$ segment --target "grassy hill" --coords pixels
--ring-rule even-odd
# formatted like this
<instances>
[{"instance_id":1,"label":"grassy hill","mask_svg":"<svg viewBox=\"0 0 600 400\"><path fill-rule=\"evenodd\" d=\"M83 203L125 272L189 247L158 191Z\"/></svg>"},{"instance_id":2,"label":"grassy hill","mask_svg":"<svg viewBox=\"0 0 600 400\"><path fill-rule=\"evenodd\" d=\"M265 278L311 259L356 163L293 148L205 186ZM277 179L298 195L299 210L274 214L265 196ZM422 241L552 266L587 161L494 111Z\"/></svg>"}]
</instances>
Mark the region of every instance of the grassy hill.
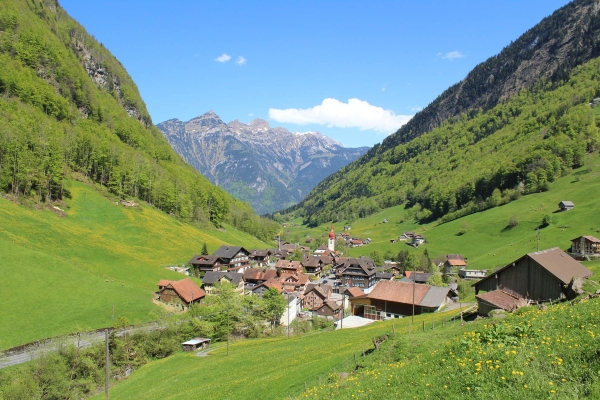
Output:
<instances>
[{"instance_id":1,"label":"grassy hill","mask_svg":"<svg viewBox=\"0 0 600 400\"><path fill-rule=\"evenodd\" d=\"M503 320L480 320L470 323L446 322L442 325L440 318L449 318L449 313L417 316L409 331L410 318L375 323L366 327L297 337L265 340L246 340L231 345L229 357L222 346L207 358L184 353L150 363L135 372L130 378L111 389L111 399L163 398L170 399L192 397L199 392L206 399L269 398L366 398L370 399L459 398L467 396L484 399L523 398L596 398L600 393L598 382L600 365L596 352L600 321L598 298L574 304L558 304L539 311L536 307L525 308ZM374 350L371 339L387 334L389 338L379 350ZM350 372L348 379L341 379L335 372ZM367 357L361 357L363 349L367 351Z\"/></svg>"},{"instance_id":2,"label":"grassy hill","mask_svg":"<svg viewBox=\"0 0 600 400\"><path fill-rule=\"evenodd\" d=\"M415 219L415 209L402 206L395 206L352 222L350 233L354 236L372 239L372 244L358 248L340 250L352 256L367 255L377 250L382 256L387 253L395 254L404 249L415 252L427 250L431 258L459 252L469 258L469 267L476 269L494 268L505 265L523 254L537 250L536 228L540 226L544 216L550 215L552 222L549 226L540 229L540 249L557 246L563 249L570 248L570 240L581 235L591 235L600 236L600 218L596 200L600 194L600 158L596 155L589 157L587 165L579 168L550 184L548 191L526 195L510 203L466 216L446 223L438 221L420 225ZM329 232L329 223L313 228L299 225L288 229L291 237L299 239L307 235L318 237ZM427 243L416 249L402 242L390 243L390 239L396 238L406 231L414 231L425 235ZM572 211L557 213L558 203L563 200L572 200L576 206ZM519 224L511 229L508 224L515 215ZM345 222L334 224L336 231L341 231ZM296 224L302 223L300 219L295 219ZM390 222L383 223L384 218Z\"/></svg>"},{"instance_id":3,"label":"grassy hill","mask_svg":"<svg viewBox=\"0 0 600 400\"><path fill-rule=\"evenodd\" d=\"M124 316L134 323L156 319L158 307L152 303L152 295L159 279L182 279L182 275L166 270L163 266L187 262L206 242L210 252L222 244L240 244L244 246L265 248L266 244L247 234L242 233L226 225L224 231L214 228L198 229L143 203L137 208L126 208L116 204L92 185L70 180L67 184L73 198L66 200L66 216L62 217L50 207L39 210L22 206L0 197L0 273L7 284L2 291L4 301L0 311L0 319L5 322L0 327L0 348L6 348L46 337L112 325L113 303L116 316Z\"/></svg>"}]
</instances>

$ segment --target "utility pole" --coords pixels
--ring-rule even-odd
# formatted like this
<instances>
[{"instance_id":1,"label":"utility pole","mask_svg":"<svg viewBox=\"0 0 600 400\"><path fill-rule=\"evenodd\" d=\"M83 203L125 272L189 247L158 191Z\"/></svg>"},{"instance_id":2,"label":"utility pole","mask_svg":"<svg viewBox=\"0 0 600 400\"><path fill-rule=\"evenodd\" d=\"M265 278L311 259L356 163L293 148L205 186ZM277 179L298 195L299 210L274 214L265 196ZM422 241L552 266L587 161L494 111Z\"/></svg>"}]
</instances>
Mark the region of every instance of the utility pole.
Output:
<instances>
[{"instance_id":1,"label":"utility pole","mask_svg":"<svg viewBox=\"0 0 600 400\"><path fill-rule=\"evenodd\" d=\"M105 399L108 400L109 398L109 372L110 368L109 349L109 331L107 328L105 331Z\"/></svg>"},{"instance_id":2,"label":"utility pole","mask_svg":"<svg viewBox=\"0 0 600 400\"><path fill-rule=\"evenodd\" d=\"M343 329L343 323L345 307L345 295L346 294L342 293L342 313L340 323L340 329Z\"/></svg>"},{"instance_id":3,"label":"utility pole","mask_svg":"<svg viewBox=\"0 0 600 400\"><path fill-rule=\"evenodd\" d=\"M413 268L413 276L412 274L413 282L413 290L412 309L412 321L414 324L415 306L415 300L416 280L416 265L414 265Z\"/></svg>"},{"instance_id":4,"label":"utility pole","mask_svg":"<svg viewBox=\"0 0 600 400\"><path fill-rule=\"evenodd\" d=\"M230 331L230 327L229 329L230 323L230 302L228 297L227 304L227 357L229 354L229 347Z\"/></svg>"}]
</instances>

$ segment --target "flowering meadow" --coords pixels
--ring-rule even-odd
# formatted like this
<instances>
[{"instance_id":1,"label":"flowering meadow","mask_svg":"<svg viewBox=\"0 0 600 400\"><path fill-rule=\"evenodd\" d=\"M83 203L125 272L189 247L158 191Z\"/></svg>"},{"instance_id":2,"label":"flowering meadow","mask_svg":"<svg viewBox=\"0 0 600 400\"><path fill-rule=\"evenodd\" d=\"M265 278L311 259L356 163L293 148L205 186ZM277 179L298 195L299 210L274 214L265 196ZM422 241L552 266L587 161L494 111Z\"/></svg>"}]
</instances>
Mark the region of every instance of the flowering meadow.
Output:
<instances>
[{"instance_id":1,"label":"flowering meadow","mask_svg":"<svg viewBox=\"0 0 600 400\"><path fill-rule=\"evenodd\" d=\"M301 396L306 398L382 399L461 398L465 397L481 399L600 398L600 299L593 298L572 303L561 303L547 307L526 307L503 319L490 318L448 327L442 329L392 337L369 356L360 360L358 366L347 378L341 379L339 374L330 374L327 383L307 389Z\"/></svg>"}]
</instances>

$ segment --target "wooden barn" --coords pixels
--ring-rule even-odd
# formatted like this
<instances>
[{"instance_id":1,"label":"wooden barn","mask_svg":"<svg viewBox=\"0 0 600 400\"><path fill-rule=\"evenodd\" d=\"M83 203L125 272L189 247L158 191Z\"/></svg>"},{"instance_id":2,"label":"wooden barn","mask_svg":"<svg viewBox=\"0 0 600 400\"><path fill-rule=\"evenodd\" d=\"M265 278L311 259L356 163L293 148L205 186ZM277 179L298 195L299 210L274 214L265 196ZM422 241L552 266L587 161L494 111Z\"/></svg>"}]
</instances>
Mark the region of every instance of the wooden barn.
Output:
<instances>
[{"instance_id":1,"label":"wooden barn","mask_svg":"<svg viewBox=\"0 0 600 400\"><path fill-rule=\"evenodd\" d=\"M195 351L195 350L208 348L210 345L211 339L207 338L196 338L185 342L181 343L183 351Z\"/></svg>"},{"instance_id":2,"label":"wooden barn","mask_svg":"<svg viewBox=\"0 0 600 400\"><path fill-rule=\"evenodd\" d=\"M566 298L568 286L575 277L586 278L592 275L591 271L558 248L553 248L546 250L527 254L515 261L498 270L474 284L476 297L480 306L480 314L485 315L493 308L508 309L502 305L509 303L514 304L518 300L523 299L537 303L554 301ZM502 292L497 296L489 294L496 291ZM485 296L478 294L482 291L487 292ZM516 300L512 302L509 301L509 297ZM496 298L498 304L494 304ZM512 305L508 311L512 311Z\"/></svg>"},{"instance_id":3,"label":"wooden barn","mask_svg":"<svg viewBox=\"0 0 600 400\"><path fill-rule=\"evenodd\" d=\"M158 281L158 297L160 301L167 303L175 303L189 305L198 302L205 297L206 292L200 288L189 278L177 281L163 280Z\"/></svg>"}]
</instances>

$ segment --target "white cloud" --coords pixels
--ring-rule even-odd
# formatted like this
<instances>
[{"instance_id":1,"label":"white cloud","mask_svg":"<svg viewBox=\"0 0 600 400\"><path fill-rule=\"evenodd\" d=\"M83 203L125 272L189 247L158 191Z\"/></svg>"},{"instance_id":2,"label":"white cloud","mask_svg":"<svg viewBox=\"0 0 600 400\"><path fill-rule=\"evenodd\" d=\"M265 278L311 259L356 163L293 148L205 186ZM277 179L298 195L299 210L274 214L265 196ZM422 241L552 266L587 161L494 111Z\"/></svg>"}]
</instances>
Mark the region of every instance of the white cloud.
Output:
<instances>
[{"instance_id":1,"label":"white cloud","mask_svg":"<svg viewBox=\"0 0 600 400\"><path fill-rule=\"evenodd\" d=\"M236 61L236 64L239 65L245 65L247 61L245 57L241 56L239 56Z\"/></svg>"},{"instance_id":2,"label":"white cloud","mask_svg":"<svg viewBox=\"0 0 600 400\"><path fill-rule=\"evenodd\" d=\"M441 53L438 53L438 55L442 55L443 60L444 59L447 59L452 60L465 57L465 55L458 51L454 51L443 54Z\"/></svg>"},{"instance_id":3,"label":"white cloud","mask_svg":"<svg viewBox=\"0 0 600 400\"><path fill-rule=\"evenodd\" d=\"M358 128L362 130L374 130L389 133L396 130L410 120L411 115L396 115L393 111L374 106L365 101L355 98L348 100L348 104L332 98L328 98L323 100L322 104L306 109L297 109L293 108L287 109L269 109L269 118L278 122L300 124L315 124L326 125L329 127L352 128Z\"/></svg>"},{"instance_id":4,"label":"white cloud","mask_svg":"<svg viewBox=\"0 0 600 400\"><path fill-rule=\"evenodd\" d=\"M224 63L230 60L231 58L231 56L225 53L223 53L223 54L215 59L215 60L219 62Z\"/></svg>"},{"instance_id":5,"label":"white cloud","mask_svg":"<svg viewBox=\"0 0 600 400\"><path fill-rule=\"evenodd\" d=\"M423 108L424 107L417 106L413 106L411 109L411 111L416 112L418 112L422 110Z\"/></svg>"},{"instance_id":6,"label":"white cloud","mask_svg":"<svg viewBox=\"0 0 600 400\"><path fill-rule=\"evenodd\" d=\"M252 117L253 115L254 117L254 113L248 113L248 116Z\"/></svg>"}]
</instances>

